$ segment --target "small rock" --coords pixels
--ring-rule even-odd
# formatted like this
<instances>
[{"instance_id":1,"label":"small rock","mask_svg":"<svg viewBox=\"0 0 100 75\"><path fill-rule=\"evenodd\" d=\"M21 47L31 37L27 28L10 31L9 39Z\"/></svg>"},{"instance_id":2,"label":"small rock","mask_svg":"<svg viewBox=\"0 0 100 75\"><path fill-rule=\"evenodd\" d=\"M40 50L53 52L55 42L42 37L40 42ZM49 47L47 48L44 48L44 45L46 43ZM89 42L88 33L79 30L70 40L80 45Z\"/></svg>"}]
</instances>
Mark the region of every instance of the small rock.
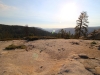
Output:
<instances>
[{"instance_id":1,"label":"small rock","mask_svg":"<svg viewBox=\"0 0 100 75\"><path fill-rule=\"evenodd\" d=\"M78 56L81 58L86 59L90 58L85 54L79 54Z\"/></svg>"},{"instance_id":2,"label":"small rock","mask_svg":"<svg viewBox=\"0 0 100 75\"><path fill-rule=\"evenodd\" d=\"M66 49L62 48L63 51Z\"/></svg>"},{"instance_id":3,"label":"small rock","mask_svg":"<svg viewBox=\"0 0 100 75\"><path fill-rule=\"evenodd\" d=\"M100 67L95 67L96 74L100 74Z\"/></svg>"},{"instance_id":4,"label":"small rock","mask_svg":"<svg viewBox=\"0 0 100 75\"><path fill-rule=\"evenodd\" d=\"M65 70L64 72L68 73L70 70Z\"/></svg>"},{"instance_id":5,"label":"small rock","mask_svg":"<svg viewBox=\"0 0 100 75\"><path fill-rule=\"evenodd\" d=\"M60 74L62 74L62 72L57 73Z\"/></svg>"},{"instance_id":6,"label":"small rock","mask_svg":"<svg viewBox=\"0 0 100 75\"><path fill-rule=\"evenodd\" d=\"M57 50L60 51L60 49Z\"/></svg>"},{"instance_id":7,"label":"small rock","mask_svg":"<svg viewBox=\"0 0 100 75\"><path fill-rule=\"evenodd\" d=\"M69 57L72 59L79 59L79 56L76 54L74 54Z\"/></svg>"},{"instance_id":8,"label":"small rock","mask_svg":"<svg viewBox=\"0 0 100 75\"><path fill-rule=\"evenodd\" d=\"M39 67L42 68L43 68L43 66Z\"/></svg>"},{"instance_id":9,"label":"small rock","mask_svg":"<svg viewBox=\"0 0 100 75\"><path fill-rule=\"evenodd\" d=\"M40 54L42 51L44 50L40 50Z\"/></svg>"}]
</instances>

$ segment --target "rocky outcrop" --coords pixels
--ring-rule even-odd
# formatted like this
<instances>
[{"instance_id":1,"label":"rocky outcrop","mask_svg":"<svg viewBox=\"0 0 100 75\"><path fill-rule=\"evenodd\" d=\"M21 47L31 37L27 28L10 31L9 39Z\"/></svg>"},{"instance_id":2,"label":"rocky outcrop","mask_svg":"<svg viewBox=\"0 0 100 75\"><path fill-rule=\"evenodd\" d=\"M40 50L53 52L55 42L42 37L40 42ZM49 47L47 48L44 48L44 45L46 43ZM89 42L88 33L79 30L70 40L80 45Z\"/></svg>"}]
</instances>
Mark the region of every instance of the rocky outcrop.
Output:
<instances>
[{"instance_id":1,"label":"rocky outcrop","mask_svg":"<svg viewBox=\"0 0 100 75\"><path fill-rule=\"evenodd\" d=\"M97 74L100 74L100 67L95 67L95 70Z\"/></svg>"},{"instance_id":2,"label":"rocky outcrop","mask_svg":"<svg viewBox=\"0 0 100 75\"><path fill-rule=\"evenodd\" d=\"M20 40L6 41L4 42L0 41L0 75L100 75L100 53L99 49L100 41L96 40L95 41L97 42L93 42L93 40L84 40L68 39L70 40L62 39L50 39L48 40L43 40L31 41L27 42L24 40ZM26 46L27 48L27 52L26 49L21 49L9 50L11 51L4 50L5 48L6 47L12 44L12 43L16 45L22 44ZM91 44L91 42L97 44L93 44L93 48L89 48L89 47Z\"/></svg>"},{"instance_id":3,"label":"rocky outcrop","mask_svg":"<svg viewBox=\"0 0 100 75\"><path fill-rule=\"evenodd\" d=\"M92 57L92 58L86 54L79 54L78 55L76 54L76 56L79 56L80 58L78 58L76 59L77 60L77 64L79 64L80 61L81 65L83 65L84 68L85 68L84 72L85 72L85 74L82 75L89 75L89 74L86 73L86 69L87 71L93 74L90 74L90 75L100 75L100 66L99 66L100 65L100 59L99 58ZM79 67L82 69L82 66ZM74 57L73 59L75 59ZM74 54L75 55L75 54Z\"/></svg>"}]
</instances>

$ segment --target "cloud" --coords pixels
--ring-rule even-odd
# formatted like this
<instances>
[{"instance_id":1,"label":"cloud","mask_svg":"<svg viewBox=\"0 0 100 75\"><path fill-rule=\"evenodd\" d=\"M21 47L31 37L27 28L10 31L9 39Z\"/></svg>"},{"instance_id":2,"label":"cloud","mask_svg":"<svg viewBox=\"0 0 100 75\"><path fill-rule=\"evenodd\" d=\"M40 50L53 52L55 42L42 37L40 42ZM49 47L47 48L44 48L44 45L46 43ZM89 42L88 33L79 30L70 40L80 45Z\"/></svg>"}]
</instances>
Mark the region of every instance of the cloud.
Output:
<instances>
[{"instance_id":1,"label":"cloud","mask_svg":"<svg viewBox=\"0 0 100 75\"><path fill-rule=\"evenodd\" d=\"M4 17L9 18L10 17L14 17L15 15L19 10L17 7L13 6L7 5L1 1L0 2L0 17Z\"/></svg>"},{"instance_id":2,"label":"cloud","mask_svg":"<svg viewBox=\"0 0 100 75\"><path fill-rule=\"evenodd\" d=\"M0 1L0 10L3 11L15 10L19 9L13 6L9 6L4 4Z\"/></svg>"}]
</instances>

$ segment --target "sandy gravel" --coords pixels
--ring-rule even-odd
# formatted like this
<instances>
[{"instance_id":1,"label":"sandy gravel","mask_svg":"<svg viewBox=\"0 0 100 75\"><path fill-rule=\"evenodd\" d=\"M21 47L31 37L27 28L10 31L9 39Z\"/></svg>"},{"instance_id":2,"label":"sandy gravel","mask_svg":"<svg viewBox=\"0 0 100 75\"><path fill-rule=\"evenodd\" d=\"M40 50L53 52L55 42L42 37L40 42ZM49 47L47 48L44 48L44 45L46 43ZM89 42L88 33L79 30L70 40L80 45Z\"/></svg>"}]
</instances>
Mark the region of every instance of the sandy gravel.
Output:
<instances>
[{"instance_id":1,"label":"sandy gravel","mask_svg":"<svg viewBox=\"0 0 100 75\"><path fill-rule=\"evenodd\" d=\"M93 46L92 47L90 43L94 41L93 40L84 40L66 39L50 39L42 40L42 39L40 40L32 41L28 42L24 40L20 40L6 41L0 41L0 75L99 75L100 67L100 50L98 50L98 46L100 45L100 41L96 40L95 41L96 43L98 43ZM23 44L27 46L27 50L29 51L26 51L26 49L21 49L9 50L11 51L4 50L8 45L12 45L10 44L21 45ZM88 56L88 59L83 58L79 57L79 53L80 54Z\"/></svg>"}]
</instances>

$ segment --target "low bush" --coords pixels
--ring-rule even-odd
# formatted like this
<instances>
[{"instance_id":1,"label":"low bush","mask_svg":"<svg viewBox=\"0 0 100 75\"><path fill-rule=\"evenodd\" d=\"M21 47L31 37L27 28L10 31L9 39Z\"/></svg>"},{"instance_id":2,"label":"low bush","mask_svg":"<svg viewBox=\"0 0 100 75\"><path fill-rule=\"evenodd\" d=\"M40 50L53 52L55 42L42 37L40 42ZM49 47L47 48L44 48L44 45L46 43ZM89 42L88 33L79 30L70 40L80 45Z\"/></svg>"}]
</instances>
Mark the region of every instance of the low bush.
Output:
<instances>
[{"instance_id":1,"label":"low bush","mask_svg":"<svg viewBox=\"0 0 100 75\"><path fill-rule=\"evenodd\" d=\"M32 41L42 39L57 39L57 37L47 36L27 36L29 37L24 37L24 39L28 41Z\"/></svg>"},{"instance_id":2,"label":"low bush","mask_svg":"<svg viewBox=\"0 0 100 75\"><path fill-rule=\"evenodd\" d=\"M41 39L57 39L57 37L48 36L45 36L41 37Z\"/></svg>"},{"instance_id":3,"label":"low bush","mask_svg":"<svg viewBox=\"0 0 100 75\"><path fill-rule=\"evenodd\" d=\"M8 50L11 50L16 49L16 46L12 44L10 45L4 49Z\"/></svg>"},{"instance_id":4,"label":"low bush","mask_svg":"<svg viewBox=\"0 0 100 75\"><path fill-rule=\"evenodd\" d=\"M27 47L25 45L21 45L17 46L13 44L9 45L9 46L5 48L5 50L9 50L20 49L25 49Z\"/></svg>"},{"instance_id":5,"label":"low bush","mask_svg":"<svg viewBox=\"0 0 100 75\"><path fill-rule=\"evenodd\" d=\"M4 39L0 39L0 41L4 41L15 40L21 40L23 38L2 38Z\"/></svg>"},{"instance_id":6,"label":"low bush","mask_svg":"<svg viewBox=\"0 0 100 75\"><path fill-rule=\"evenodd\" d=\"M94 41L92 42L90 43L92 44L98 44Z\"/></svg>"},{"instance_id":7,"label":"low bush","mask_svg":"<svg viewBox=\"0 0 100 75\"><path fill-rule=\"evenodd\" d=\"M15 47L18 49L25 49L27 47L24 45L20 45Z\"/></svg>"},{"instance_id":8,"label":"low bush","mask_svg":"<svg viewBox=\"0 0 100 75\"><path fill-rule=\"evenodd\" d=\"M28 41L32 41L40 39L38 36L30 36L23 38Z\"/></svg>"}]
</instances>

